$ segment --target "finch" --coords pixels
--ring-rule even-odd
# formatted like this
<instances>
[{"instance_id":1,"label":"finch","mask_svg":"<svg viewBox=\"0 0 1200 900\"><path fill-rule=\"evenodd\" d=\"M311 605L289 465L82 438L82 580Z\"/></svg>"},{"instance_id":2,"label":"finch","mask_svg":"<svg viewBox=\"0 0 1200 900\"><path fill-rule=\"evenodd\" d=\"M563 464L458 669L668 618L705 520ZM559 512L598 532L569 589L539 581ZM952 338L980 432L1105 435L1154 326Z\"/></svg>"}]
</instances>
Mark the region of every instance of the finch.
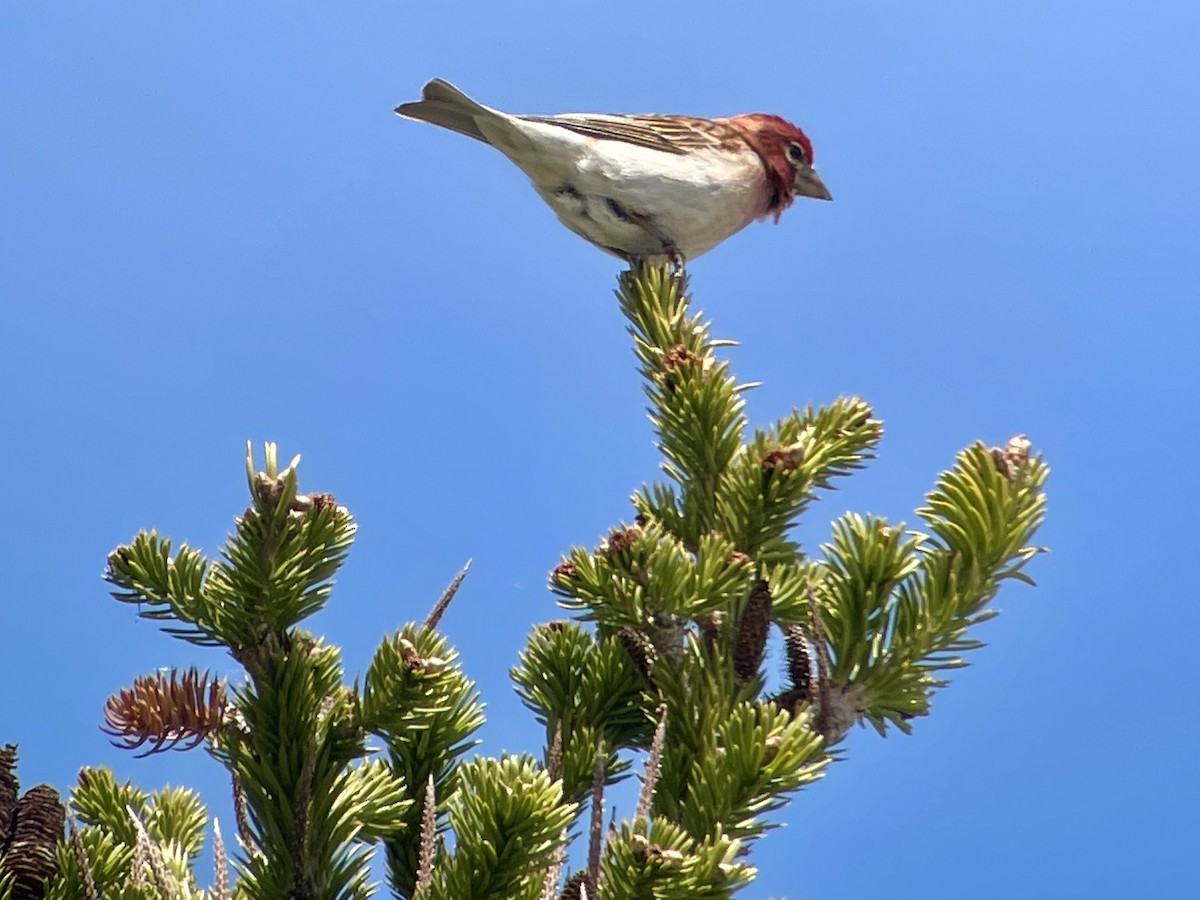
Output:
<instances>
[{"instance_id":1,"label":"finch","mask_svg":"<svg viewBox=\"0 0 1200 900\"><path fill-rule=\"evenodd\" d=\"M814 168L812 144L799 127L773 114L750 113L714 119L675 115L612 115L606 114L512 115L484 106L444 80L434 78L424 86L421 99L397 106L397 115L434 124L487 143L503 153L531 179L534 188L566 227L602 249L630 262L653 256L666 256L678 265L699 256L755 220L772 217L776 222L797 196L829 200L830 194Z\"/></svg>"}]
</instances>

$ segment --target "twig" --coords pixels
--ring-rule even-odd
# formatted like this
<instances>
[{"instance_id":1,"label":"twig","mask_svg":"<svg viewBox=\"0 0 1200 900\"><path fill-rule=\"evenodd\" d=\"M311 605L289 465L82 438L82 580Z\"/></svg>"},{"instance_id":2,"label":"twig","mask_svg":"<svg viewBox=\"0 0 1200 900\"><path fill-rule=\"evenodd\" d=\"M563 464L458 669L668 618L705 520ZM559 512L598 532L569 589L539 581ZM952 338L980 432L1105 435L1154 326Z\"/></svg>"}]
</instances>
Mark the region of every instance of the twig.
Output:
<instances>
[{"instance_id":1,"label":"twig","mask_svg":"<svg viewBox=\"0 0 1200 900\"><path fill-rule=\"evenodd\" d=\"M588 863L588 884L593 891L598 886L603 827L603 798L605 781L607 753L602 739L597 746L593 774L590 817Z\"/></svg>"},{"instance_id":2,"label":"twig","mask_svg":"<svg viewBox=\"0 0 1200 900\"><path fill-rule=\"evenodd\" d=\"M545 765L547 773L552 780L557 780L561 779L563 736L561 719L556 722L552 740L550 745L547 749Z\"/></svg>"}]
</instances>

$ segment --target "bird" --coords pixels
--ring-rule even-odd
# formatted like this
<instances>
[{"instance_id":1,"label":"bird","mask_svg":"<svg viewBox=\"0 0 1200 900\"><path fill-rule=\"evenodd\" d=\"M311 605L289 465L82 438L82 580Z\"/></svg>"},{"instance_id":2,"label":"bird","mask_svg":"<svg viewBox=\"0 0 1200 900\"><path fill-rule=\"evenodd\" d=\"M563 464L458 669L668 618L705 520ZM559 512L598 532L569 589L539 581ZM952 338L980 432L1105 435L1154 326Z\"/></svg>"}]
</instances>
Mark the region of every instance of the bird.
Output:
<instances>
[{"instance_id":1,"label":"bird","mask_svg":"<svg viewBox=\"0 0 1200 900\"><path fill-rule=\"evenodd\" d=\"M720 118L656 114L624 115L602 114L513 115L482 105L445 80L434 78L424 85L420 100L400 104L394 111L398 116L430 123L489 144L505 155L531 179L534 188L566 227L598 247L630 263L663 255L678 267L708 251L756 219L779 218L798 196L824 200L833 198L813 166L812 143L799 127L774 114L749 113Z\"/></svg>"}]
</instances>

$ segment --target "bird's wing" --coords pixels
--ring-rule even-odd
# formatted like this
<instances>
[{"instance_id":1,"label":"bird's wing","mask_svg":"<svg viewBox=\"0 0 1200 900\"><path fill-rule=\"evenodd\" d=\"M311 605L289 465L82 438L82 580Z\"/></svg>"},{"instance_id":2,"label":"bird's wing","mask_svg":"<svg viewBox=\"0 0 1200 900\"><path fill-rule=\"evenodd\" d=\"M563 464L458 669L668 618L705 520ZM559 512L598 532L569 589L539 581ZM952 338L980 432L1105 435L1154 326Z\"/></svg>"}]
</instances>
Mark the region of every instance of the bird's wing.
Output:
<instances>
[{"instance_id":1,"label":"bird's wing","mask_svg":"<svg viewBox=\"0 0 1200 900\"><path fill-rule=\"evenodd\" d=\"M567 114L550 116L520 116L525 120L564 128L595 139L621 141L654 150L682 155L692 150L718 148L729 141L740 141L740 137L734 129L720 121L675 115L624 115L620 116L600 115Z\"/></svg>"}]
</instances>

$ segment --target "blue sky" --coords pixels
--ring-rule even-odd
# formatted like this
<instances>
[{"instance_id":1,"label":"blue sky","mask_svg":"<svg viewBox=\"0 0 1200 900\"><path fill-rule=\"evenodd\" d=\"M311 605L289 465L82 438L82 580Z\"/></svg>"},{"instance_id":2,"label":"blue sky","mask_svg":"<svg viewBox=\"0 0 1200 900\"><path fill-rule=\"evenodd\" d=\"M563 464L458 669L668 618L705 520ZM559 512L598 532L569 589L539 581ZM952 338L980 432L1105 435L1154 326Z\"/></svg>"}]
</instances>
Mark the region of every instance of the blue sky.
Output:
<instances>
[{"instance_id":1,"label":"blue sky","mask_svg":"<svg viewBox=\"0 0 1200 900\"><path fill-rule=\"evenodd\" d=\"M100 576L107 551L148 525L214 551L244 504L243 441L276 440L284 457L302 453L302 487L331 491L357 515L361 535L328 607L311 625L344 647L349 672L361 671L382 634L423 613L466 557L475 565L443 625L490 706L483 751L536 749L538 733L505 677L531 624L558 614L543 580L563 549L595 541L629 511L628 494L657 470L629 344L611 291L620 265L560 227L517 170L487 147L390 114L436 74L510 111L779 112L806 128L835 203L798 202L777 225L753 225L690 267L697 302L715 319L714 333L743 342L731 355L740 379L762 381L748 408L760 424L796 405L856 392L872 402L887 428L879 460L813 509L799 534L814 549L844 508L905 520L960 446L1026 431L1053 466L1036 588L1006 587L980 650L910 737L853 733L847 759L796 800L756 854L762 875L747 898L1181 896L1200 893L1194 850L1200 708L1193 686L1197 615L1195 530L1200 251L1198 6L1188 3L536 3L211 5L11 3L0 4L0 398L3 478L0 739L20 743L22 783L70 784L81 764L107 764L144 785L195 784L221 818L230 810L221 770L200 751L138 760L112 749L96 727L106 696L156 666L194 663L233 673L229 659L173 641L108 598Z\"/></svg>"}]
</instances>

